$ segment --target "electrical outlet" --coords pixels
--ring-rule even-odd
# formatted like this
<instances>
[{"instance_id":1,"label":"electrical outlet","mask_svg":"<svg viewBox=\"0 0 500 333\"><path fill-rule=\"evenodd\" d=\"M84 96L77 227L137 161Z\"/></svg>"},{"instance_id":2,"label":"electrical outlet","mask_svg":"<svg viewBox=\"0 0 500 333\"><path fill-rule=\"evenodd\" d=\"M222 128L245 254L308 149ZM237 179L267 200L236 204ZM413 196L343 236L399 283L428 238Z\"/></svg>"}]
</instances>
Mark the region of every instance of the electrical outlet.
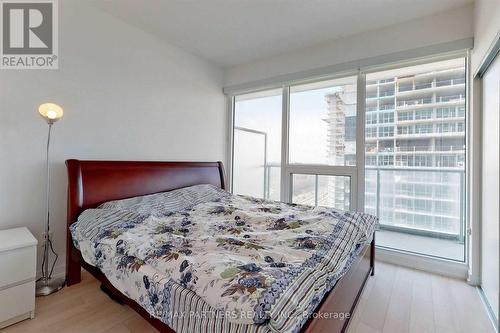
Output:
<instances>
[{"instance_id":1,"label":"electrical outlet","mask_svg":"<svg viewBox=\"0 0 500 333\"><path fill-rule=\"evenodd\" d=\"M46 232L42 232L41 237L41 239L39 243L42 246L44 246L47 240L47 236Z\"/></svg>"},{"instance_id":2,"label":"electrical outlet","mask_svg":"<svg viewBox=\"0 0 500 333\"><path fill-rule=\"evenodd\" d=\"M49 231L48 236L47 238L47 232L42 232L41 237L41 239L39 243L42 246L44 246L48 240L48 238L49 236L52 240L53 235L52 231Z\"/></svg>"}]
</instances>

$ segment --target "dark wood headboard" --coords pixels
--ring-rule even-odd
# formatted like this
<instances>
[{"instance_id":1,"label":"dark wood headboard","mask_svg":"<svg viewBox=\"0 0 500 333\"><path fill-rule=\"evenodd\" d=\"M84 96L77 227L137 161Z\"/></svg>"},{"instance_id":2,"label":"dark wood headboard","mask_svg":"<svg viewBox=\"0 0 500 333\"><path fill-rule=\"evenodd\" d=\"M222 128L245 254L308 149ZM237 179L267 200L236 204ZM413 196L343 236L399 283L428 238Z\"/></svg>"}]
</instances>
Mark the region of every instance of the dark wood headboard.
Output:
<instances>
[{"instance_id":1,"label":"dark wood headboard","mask_svg":"<svg viewBox=\"0 0 500 333\"><path fill-rule=\"evenodd\" d=\"M70 159L66 161L68 172L68 225L74 223L81 212L86 209L95 207L107 201L127 198L172 190L199 184L211 184L225 189L224 174L222 162L162 162L140 161L87 161Z\"/></svg>"},{"instance_id":2,"label":"dark wood headboard","mask_svg":"<svg viewBox=\"0 0 500 333\"><path fill-rule=\"evenodd\" d=\"M223 162L163 162L141 161L87 161L71 159L66 161L68 172L67 222L68 227L75 222L83 210L96 207L104 202L114 200L168 191L184 187L200 184L210 184L225 189ZM80 269L80 252L74 248L68 229L67 250L67 275L68 283L71 284L71 270ZM78 260L78 268L74 267Z\"/></svg>"}]
</instances>

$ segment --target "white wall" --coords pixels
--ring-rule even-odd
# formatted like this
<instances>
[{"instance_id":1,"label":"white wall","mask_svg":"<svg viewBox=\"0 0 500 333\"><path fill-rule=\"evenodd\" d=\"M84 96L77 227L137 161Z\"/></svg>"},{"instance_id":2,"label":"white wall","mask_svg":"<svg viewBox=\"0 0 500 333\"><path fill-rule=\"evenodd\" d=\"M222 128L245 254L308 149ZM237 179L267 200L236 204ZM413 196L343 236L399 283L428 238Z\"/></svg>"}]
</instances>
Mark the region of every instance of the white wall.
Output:
<instances>
[{"instance_id":1,"label":"white wall","mask_svg":"<svg viewBox=\"0 0 500 333\"><path fill-rule=\"evenodd\" d=\"M475 0L474 17L474 48L471 57L471 65L472 73L476 72L482 60L485 56L495 37L500 31L500 1L496 0Z\"/></svg>"},{"instance_id":2,"label":"white wall","mask_svg":"<svg viewBox=\"0 0 500 333\"><path fill-rule=\"evenodd\" d=\"M443 13L410 21L404 23L350 36L314 47L296 51L229 68L225 72L224 86L228 86L260 80L287 74L374 57L458 40L473 37L473 7L471 5Z\"/></svg>"},{"instance_id":3,"label":"white wall","mask_svg":"<svg viewBox=\"0 0 500 333\"><path fill-rule=\"evenodd\" d=\"M44 155L47 126L35 111L40 102L53 101L61 104L66 112L64 118L53 127L52 164L53 190L52 209L56 248L60 256L57 271L64 271L65 256L66 172L64 161L69 158L88 159L199 160L223 160L225 152L225 105L222 90L222 72L217 68L192 55L157 40L152 36L80 1L66 0L59 2L59 41L60 57L59 70L0 70L0 229L26 225L38 238L44 227Z\"/></svg>"}]
</instances>

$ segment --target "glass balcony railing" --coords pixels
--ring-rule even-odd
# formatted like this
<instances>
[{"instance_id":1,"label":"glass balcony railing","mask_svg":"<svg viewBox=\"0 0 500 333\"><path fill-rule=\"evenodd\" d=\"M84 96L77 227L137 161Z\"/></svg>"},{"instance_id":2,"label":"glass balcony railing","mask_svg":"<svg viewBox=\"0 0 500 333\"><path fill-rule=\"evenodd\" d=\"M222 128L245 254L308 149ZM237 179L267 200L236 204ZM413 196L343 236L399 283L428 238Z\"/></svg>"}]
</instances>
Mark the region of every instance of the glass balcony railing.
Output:
<instances>
[{"instance_id":1,"label":"glass balcony railing","mask_svg":"<svg viewBox=\"0 0 500 333\"><path fill-rule=\"evenodd\" d=\"M371 197L366 200L372 203L369 212L379 216L381 229L388 229L405 233L424 235L429 237L453 239L457 241L464 241L465 170L460 169L401 167L379 167L367 166L365 179L366 183L366 196Z\"/></svg>"},{"instance_id":2,"label":"glass balcony railing","mask_svg":"<svg viewBox=\"0 0 500 333\"><path fill-rule=\"evenodd\" d=\"M402 92L412 91L425 89L434 88L464 84L465 82L465 78L456 78L454 79L448 79L429 82L418 82L404 83L400 83L397 91L401 93Z\"/></svg>"},{"instance_id":3,"label":"glass balcony railing","mask_svg":"<svg viewBox=\"0 0 500 333\"><path fill-rule=\"evenodd\" d=\"M387 97L394 96L394 90L390 90L392 91L380 91L379 96L382 97Z\"/></svg>"},{"instance_id":4,"label":"glass balcony railing","mask_svg":"<svg viewBox=\"0 0 500 333\"><path fill-rule=\"evenodd\" d=\"M388 78L390 79L373 80L368 81L366 82L367 86L372 86L372 85L392 83L395 81L394 78Z\"/></svg>"},{"instance_id":5,"label":"glass balcony railing","mask_svg":"<svg viewBox=\"0 0 500 333\"><path fill-rule=\"evenodd\" d=\"M394 91L392 90L390 91L380 91L379 93L375 92L369 92L366 94L366 98L369 99L382 98L389 97L393 97L394 95Z\"/></svg>"},{"instance_id":6,"label":"glass balcony railing","mask_svg":"<svg viewBox=\"0 0 500 333\"><path fill-rule=\"evenodd\" d=\"M416 90L432 88L434 85L434 83L432 82L423 82L419 83L415 83L414 89Z\"/></svg>"},{"instance_id":7,"label":"glass balcony railing","mask_svg":"<svg viewBox=\"0 0 500 333\"><path fill-rule=\"evenodd\" d=\"M449 146L437 146L433 149L432 147L428 146L398 146L394 148L396 152L422 152L437 153L448 152L446 153L453 152L462 153L465 151L465 147Z\"/></svg>"},{"instance_id":8,"label":"glass balcony railing","mask_svg":"<svg viewBox=\"0 0 500 333\"><path fill-rule=\"evenodd\" d=\"M399 146L395 147L395 149L396 152L419 152L430 151L430 147L428 146L404 146L398 147Z\"/></svg>"},{"instance_id":9,"label":"glass balcony railing","mask_svg":"<svg viewBox=\"0 0 500 333\"><path fill-rule=\"evenodd\" d=\"M456 79L452 79L436 81L435 84L436 87L449 86L457 85L466 83L465 82L465 78L454 78Z\"/></svg>"},{"instance_id":10,"label":"glass balcony railing","mask_svg":"<svg viewBox=\"0 0 500 333\"><path fill-rule=\"evenodd\" d=\"M410 100L401 100L397 101L397 106L400 107L414 106L417 105L430 104L433 102L432 98L428 97L430 98L422 98Z\"/></svg>"},{"instance_id":11,"label":"glass balcony railing","mask_svg":"<svg viewBox=\"0 0 500 333\"><path fill-rule=\"evenodd\" d=\"M456 102L463 101L465 97L464 95L460 94L456 95L446 96L437 96L436 98L436 102Z\"/></svg>"},{"instance_id":12,"label":"glass balcony railing","mask_svg":"<svg viewBox=\"0 0 500 333\"><path fill-rule=\"evenodd\" d=\"M365 178L366 186L366 212L379 216L380 220L380 228L404 233L436 238L454 240L460 242L464 240L465 176L465 171L461 168L412 167L376 166L367 165ZM344 200L347 189L344 182L340 182L334 177L324 177L320 187L310 189L310 198L306 200L306 194L301 194L301 200L305 200L311 204L330 202L336 202L336 192L342 193L340 200ZM268 164L263 167L265 171L265 184L264 199L279 200L272 197L271 193L276 192L280 185L280 164ZM318 184L317 177L315 182L310 182Z\"/></svg>"},{"instance_id":13,"label":"glass balcony railing","mask_svg":"<svg viewBox=\"0 0 500 333\"><path fill-rule=\"evenodd\" d=\"M414 90L414 88L413 84L400 84L398 90L398 92L403 92L410 91Z\"/></svg>"},{"instance_id":14,"label":"glass balcony railing","mask_svg":"<svg viewBox=\"0 0 500 333\"><path fill-rule=\"evenodd\" d=\"M389 104L385 105L380 105L379 110L393 110L394 108L394 104Z\"/></svg>"}]
</instances>

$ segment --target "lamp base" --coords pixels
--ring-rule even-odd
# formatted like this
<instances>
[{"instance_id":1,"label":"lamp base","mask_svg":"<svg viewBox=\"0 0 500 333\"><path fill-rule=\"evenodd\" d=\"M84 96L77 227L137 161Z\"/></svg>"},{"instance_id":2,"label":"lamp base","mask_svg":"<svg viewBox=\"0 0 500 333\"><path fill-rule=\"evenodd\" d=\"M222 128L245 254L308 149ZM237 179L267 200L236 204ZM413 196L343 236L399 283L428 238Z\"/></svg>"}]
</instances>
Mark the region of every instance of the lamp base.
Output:
<instances>
[{"instance_id":1,"label":"lamp base","mask_svg":"<svg viewBox=\"0 0 500 333\"><path fill-rule=\"evenodd\" d=\"M65 279L63 278L53 278L45 279L43 278L37 282L36 283L36 296L46 296L56 292L63 288L65 284Z\"/></svg>"}]
</instances>

